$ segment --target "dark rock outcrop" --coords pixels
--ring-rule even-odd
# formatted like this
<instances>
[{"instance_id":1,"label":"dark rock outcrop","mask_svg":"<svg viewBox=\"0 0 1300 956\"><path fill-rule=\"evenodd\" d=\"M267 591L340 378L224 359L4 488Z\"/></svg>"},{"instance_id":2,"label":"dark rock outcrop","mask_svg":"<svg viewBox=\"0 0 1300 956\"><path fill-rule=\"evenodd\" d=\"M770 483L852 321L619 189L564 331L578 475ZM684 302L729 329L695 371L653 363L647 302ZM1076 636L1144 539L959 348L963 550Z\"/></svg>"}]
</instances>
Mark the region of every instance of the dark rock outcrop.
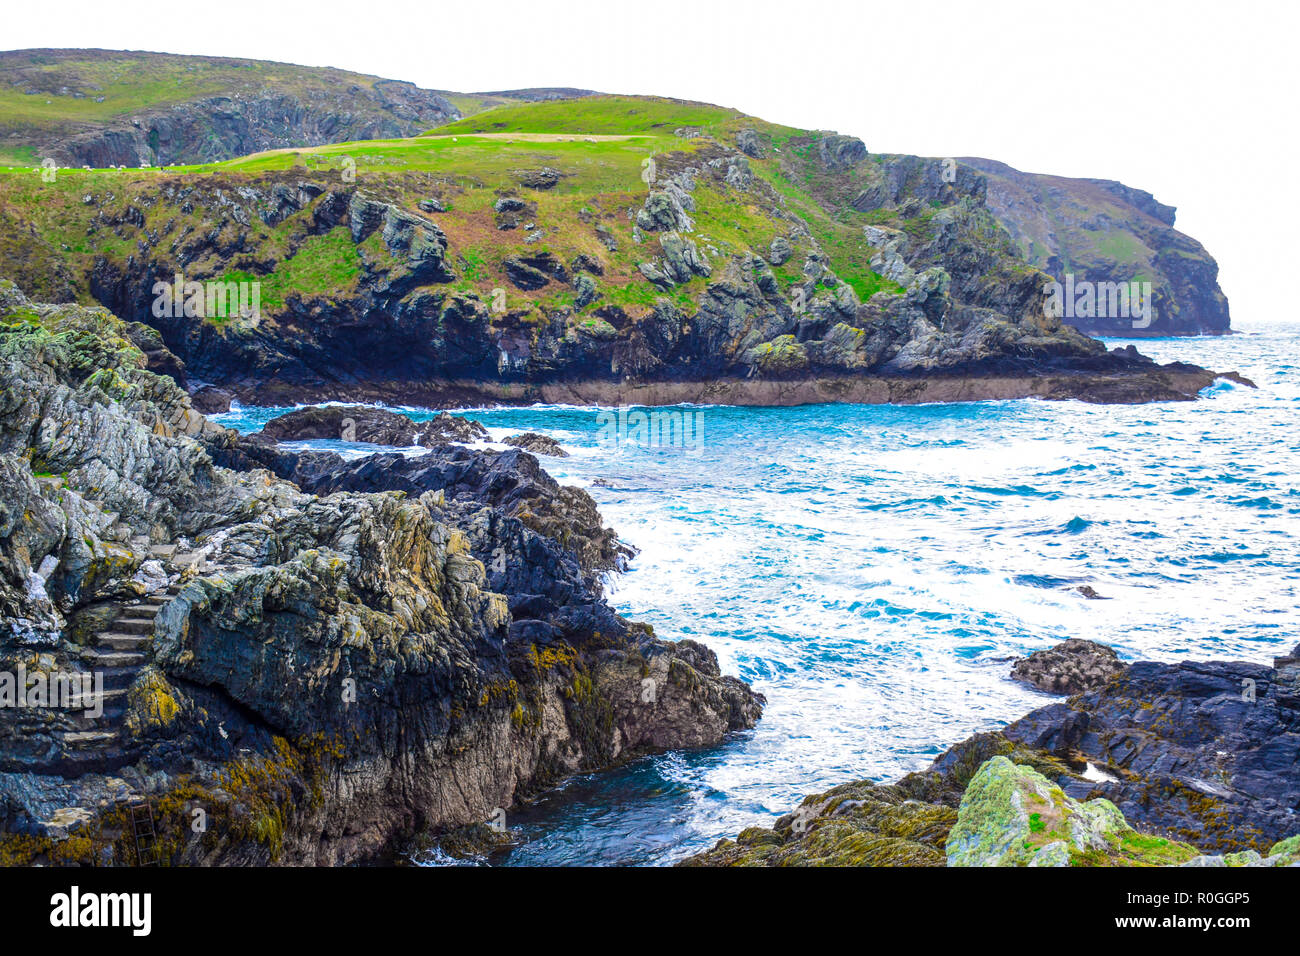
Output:
<instances>
[{"instance_id":1,"label":"dark rock outcrop","mask_svg":"<svg viewBox=\"0 0 1300 956\"><path fill-rule=\"evenodd\" d=\"M1295 815L1300 803L1300 687L1300 665L1294 655L1277 659L1275 668L1239 662L1135 663L1102 687L1036 711L1005 728L1006 737L1023 745L1089 760L1114 779L1088 784L1088 791L1111 799L1133 823L1159 829L1210 850L1264 849L1270 842L1288 837L1297 829Z\"/></svg>"},{"instance_id":2,"label":"dark rock outcrop","mask_svg":"<svg viewBox=\"0 0 1300 956\"><path fill-rule=\"evenodd\" d=\"M479 423L443 412L429 420L417 422L402 414L374 407L326 406L313 406L293 411L267 422L261 433L265 438L278 442L329 439L378 444L398 447L429 446L448 443L470 443L489 439L488 431Z\"/></svg>"}]
</instances>

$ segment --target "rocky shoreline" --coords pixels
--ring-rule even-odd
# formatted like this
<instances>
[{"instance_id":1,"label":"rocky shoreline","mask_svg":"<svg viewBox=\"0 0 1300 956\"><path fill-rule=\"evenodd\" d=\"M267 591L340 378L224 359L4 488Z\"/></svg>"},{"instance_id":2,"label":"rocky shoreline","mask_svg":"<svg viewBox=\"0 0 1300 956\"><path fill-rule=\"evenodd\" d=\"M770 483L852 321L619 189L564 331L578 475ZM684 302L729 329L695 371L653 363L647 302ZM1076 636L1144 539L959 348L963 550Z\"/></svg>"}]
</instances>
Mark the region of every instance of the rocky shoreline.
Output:
<instances>
[{"instance_id":1,"label":"rocky shoreline","mask_svg":"<svg viewBox=\"0 0 1300 956\"><path fill-rule=\"evenodd\" d=\"M890 866L1300 866L1300 776L1300 648L1269 666L1241 662L1137 663L1115 666L1112 650L1091 642L1072 640L1016 663L1015 677L1044 689L1071 688L1068 700L1041 707L997 732L977 734L947 750L927 768L888 785L861 779L809 797L770 827L752 827L679 864L688 866L843 865Z\"/></svg>"},{"instance_id":2,"label":"rocky shoreline","mask_svg":"<svg viewBox=\"0 0 1300 956\"><path fill-rule=\"evenodd\" d=\"M310 387L273 383L230 386L235 396L244 404L269 406L326 401L378 402L436 407L484 407L540 404L669 406L683 404L712 404L775 407L836 403L901 405L1029 399L1115 404L1196 400L1199 392L1221 378L1255 388L1252 382L1235 372L1217 372L1184 363L1151 364L1147 367L1096 369L1027 370L1022 372L974 371L966 373L875 375L830 375L796 379L753 379L722 377L700 381L561 381L520 385L466 380L431 382L370 381L362 385Z\"/></svg>"},{"instance_id":3,"label":"rocky shoreline","mask_svg":"<svg viewBox=\"0 0 1300 956\"><path fill-rule=\"evenodd\" d=\"M269 441L245 439L203 418L173 381L150 372L126 325L103 309L31 304L12 284L0 285L0 466L6 476L0 498L0 671L43 680L74 673L103 679L102 708L37 705L0 708L0 862L113 865L145 862L132 820L148 810L157 860L174 864L336 864L389 861L414 835L479 824L570 774L598 770L666 749L712 745L759 719L764 699L738 680L721 675L714 653L692 641L669 643L610 609L599 578L631 553L603 523L586 493L556 485L529 454L439 446L401 466L389 456L348 463L334 455L285 453Z\"/></svg>"}]
</instances>

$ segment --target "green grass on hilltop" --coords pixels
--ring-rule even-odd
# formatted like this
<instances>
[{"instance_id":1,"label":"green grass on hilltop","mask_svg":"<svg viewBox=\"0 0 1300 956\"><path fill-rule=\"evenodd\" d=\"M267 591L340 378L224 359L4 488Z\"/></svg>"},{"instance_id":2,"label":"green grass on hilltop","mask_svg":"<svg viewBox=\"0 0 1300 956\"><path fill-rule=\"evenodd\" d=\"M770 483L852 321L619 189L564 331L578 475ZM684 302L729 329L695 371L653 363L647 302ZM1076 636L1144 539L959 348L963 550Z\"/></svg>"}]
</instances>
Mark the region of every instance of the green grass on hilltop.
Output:
<instances>
[{"instance_id":1,"label":"green grass on hilltop","mask_svg":"<svg viewBox=\"0 0 1300 956\"><path fill-rule=\"evenodd\" d=\"M497 107L430 131L439 135L453 135L461 133L512 132L599 134L671 134L679 127L698 127L718 130L748 119L738 111L706 104L647 97L623 96L594 96L573 100L551 101Z\"/></svg>"}]
</instances>

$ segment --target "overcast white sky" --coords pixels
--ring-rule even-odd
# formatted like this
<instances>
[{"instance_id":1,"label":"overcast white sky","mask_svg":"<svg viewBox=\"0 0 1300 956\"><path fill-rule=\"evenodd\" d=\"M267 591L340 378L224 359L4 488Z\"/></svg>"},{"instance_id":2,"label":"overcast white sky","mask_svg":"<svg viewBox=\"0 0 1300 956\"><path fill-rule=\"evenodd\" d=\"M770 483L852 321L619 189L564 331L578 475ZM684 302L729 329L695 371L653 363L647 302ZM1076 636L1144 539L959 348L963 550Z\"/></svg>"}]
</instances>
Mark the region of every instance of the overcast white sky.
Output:
<instances>
[{"instance_id":1,"label":"overcast white sky","mask_svg":"<svg viewBox=\"0 0 1300 956\"><path fill-rule=\"evenodd\" d=\"M199 10L191 4L145 0L10 4L0 31L2 48L91 47L246 57L342 68L462 91L557 85L695 99L731 106L772 121L856 134L873 150L937 156L982 155L1031 171L1118 179L1178 208L1178 227L1201 241L1217 259L1236 325L1297 317L1283 286L1291 280L1300 250L1296 95L1300 88L1296 40L1300 3L1245 0L1232 3L1094 0L1064 4L1010 0L840 0L721 2L717 0L570 0L442 3L431 1L277 3L227 0Z\"/></svg>"}]
</instances>

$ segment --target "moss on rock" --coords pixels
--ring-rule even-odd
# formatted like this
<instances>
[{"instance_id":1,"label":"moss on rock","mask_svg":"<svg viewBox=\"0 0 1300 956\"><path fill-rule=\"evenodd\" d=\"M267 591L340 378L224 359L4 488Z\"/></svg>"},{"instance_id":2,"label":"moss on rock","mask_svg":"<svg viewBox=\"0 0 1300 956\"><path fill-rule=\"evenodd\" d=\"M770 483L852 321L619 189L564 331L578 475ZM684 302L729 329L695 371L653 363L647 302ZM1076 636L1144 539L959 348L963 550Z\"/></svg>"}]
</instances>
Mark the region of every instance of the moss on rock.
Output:
<instances>
[{"instance_id":1,"label":"moss on rock","mask_svg":"<svg viewBox=\"0 0 1300 956\"><path fill-rule=\"evenodd\" d=\"M948 866L1032 866L1103 865L1128 866L1177 865L1197 856L1195 847L1162 837L1140 834L1129 826L1120 810L1110 801L1099 798L1080 802L1066 795L1061 788L1030 767L1016 765L1003 755L986 761L968 784L946 847Z\"/></svg>"}]
</instances>

